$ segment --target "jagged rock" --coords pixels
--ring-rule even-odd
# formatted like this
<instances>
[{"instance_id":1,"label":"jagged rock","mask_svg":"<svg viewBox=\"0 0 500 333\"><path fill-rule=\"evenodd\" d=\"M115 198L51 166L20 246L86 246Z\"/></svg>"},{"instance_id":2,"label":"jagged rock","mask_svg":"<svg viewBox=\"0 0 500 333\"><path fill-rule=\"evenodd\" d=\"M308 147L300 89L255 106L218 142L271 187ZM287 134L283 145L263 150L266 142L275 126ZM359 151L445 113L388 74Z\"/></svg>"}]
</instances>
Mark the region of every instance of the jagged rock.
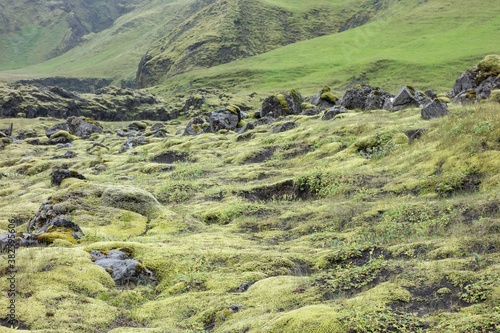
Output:
<instances>
[{"instance_id":1,"label":"jagged rock","mask_svg":"<svg viewBox=\"0 0 500 333\"><path fill-rule=\"evenodd\" d=\"M333 119L336 115L344 113L347 113L347 110L343 107L339 106L335 106L331 108L327 110L326 110L322 117L322 120L328 120Z\"/></svg>"},{"instance_id":2,"label":"jagged rock","mask_svg":"<svg viewBox=\"0 0 500 333\"><path fill-rule=\"evenodd\" d=\"M94 133L102 133L103 129L101 125L95 121L89 118L77 117L70 117L67 121L69 128L69 132L74 135L76 135L81 138L86 139L90 137Z\"/></svg>"},{"instance_id":3,"label":"jagged rock","mask_svg":"<svg viewBox=\"0 0 500 333\"><path fill-rule=\"evenodd\" d=\"M197 135L205 133L210 133L211 131L211 127L208 119L204 116L199 116L190 120L185 129L183 134L184 136L191 135Z\"/></svg>"},{"instance_id":4,"label":"jagged rock","mask_svg":"<svg viewBox=\"0 0 500 333\"><path fill-rule=\"evenodd\" d=\"M438 97L436 93L435 93L431 90L426 90L424 93L426 96L433 100Z\"/></svg>"},{"instance_id":5,"label":"jagged rock","mask_svg":"<svg viewBox=\"0 0 500 333\"><path fill-rule=\"evenodd\" d=\"M298 125L294 122L286 122L272 129L272 133L279 133L291 130L297 127Z\"/></svg>"},{"instance_id":6,"label":"jagged rock","mask_svg":"<svg viewBox=\"0 0 500 333\"><path fill-rule=\"evenodd\" d=\"M328 108L330 108L336 105L337 101L339 100L331 91L330 87L326 86L320 92L314 95L309 98L309 102L317 107L321 109Z\"/></svg>"},{"instance_id":7,"label":"jagged rock","mask_svg":"<svg viewBox=\"0 0 500 333\"><path fill-rule=\"evenodd\" d=\"M478 65L461 74L455 82L452 94L453 102L466 103L474 102L489 98L492 90L500 89L500 55L488 55Z\"/></svg>"},{"instance_id":8,"label":"jagged rock","mask_svg":"<svg viewBox=\"0 0 500 333\"><path fill-rule=\"evenodd\" d=\"M240 112L239 108L235 107L227 107L211 112L209 115L209 121L210 127L212 132L217 132L222 129L229 130L235 130L241 118Z\"/></svg>"},{"instance_id":9,"label":"jagged rock","mask_svg":"<svg viewBox=\"0 0 500 333\"><path fill-rule=\"evenodd\" d=\"M373 87L368 85L360 85L348 90L347 90L343 98L340 103L344 108L353 110L356 109L365 110L369 110L382 109L386 100L387 99L393 96L377 87Z\"/></svg>"},{"instance_id":10,"label":"jagged rock","mask_svg":"<svg viewBox=\"0 0 500 333\"><path fill-rule=\"evenodd\" d=\"M391 100L392 104L389 110L395 112L393 111L398 111L407 108L415 107L419 107L424 99L424 97L419 94L416 90L409 86L404 86L396 95L396 96Z\"/></svg>"},{"instance_id":11,"label":"jagged rock","mask_svg":"<svg viewBox=\"0 0 500 333\"><path fill-rule=\"evenodd\" d=\"M105 269L111 276L117 285L125 285L131 283L135 284L149 282L155 282L156 279L151 271L147 269L139 262L129 257L125 252L118 250L110 250L105 254L96 250L92 250L90 254L94 263Z\"/></svg>"},{"instance_id":12,"label":"jagged rock","mask_svg":"<svg viewBox=\"0 0 500 333\"><path fill-rule=\"evenodd\" d=\"M146 138L142 136L138 136L140 137L134 137L127 139L125 143L122 146L119 152L120 153L122 153L130 149L132 149L136 147L141 145L145 145L149 143L149 140Z\"/></svg>"},{"instance_id":13,"label":"jagged rock","mask_svg":"<svg viewBox=\"0 0 500 333\"><path fill-rule=\"evenodd\" d=\"M324 109L317 107L319 108L312 108L306 109L302 111L301 115L314 116L319 114L324 111L322 110Z\"/></svg>"},{"instance_id":14,"label":"jagged rock","mask_svg":"<svg viewBox=\"0 0 500 333\"><path fill-rule=\"evenodd\" d=\"M64 167L60 168L56 167L56 169L55 167L50 175L51 177L51 184L59 186L62 182L64 179L71 178L75 178L85 180L86 178L82 175L76 171L65 168Z\"/></svg>"},{"instance_id":15,"label":"jagged rock","mask_svg":"<svg viewBox=\"0 0 500 333\"><path fill-rule=\"evenodd\" d=\"M157 123L151 126L151 131L156 131L154 132L161 130L165 130L166 132L165 128L165 124L163 123Z\"/></svg>"},{"instance_id":16,"label":"jagged rock","mask_svg":"<svg viewBox=\"0 0 500 333\"><path fill-rule=\"evenodd\" d=\"M447 104L442 102L437 101L433 101L423 108L422 108L421 112L422 118L427 120L432 118L441 117L447 114L448 114Z\"/></svg>"},{"instance_id":17,"label":"jagged rock","mask_svg":"<svg viewBox=\"0 0 500 333\"><path fill-rule=\"evenodd\" d=\"M267 97L262 103L262 107L260 113L260 117L271 117L275 118L292 114L300 114L302 111L301 106L303 102L303 99L299 92L295 90L284 92L279 94Z\"/></svg>"}]
</instances>

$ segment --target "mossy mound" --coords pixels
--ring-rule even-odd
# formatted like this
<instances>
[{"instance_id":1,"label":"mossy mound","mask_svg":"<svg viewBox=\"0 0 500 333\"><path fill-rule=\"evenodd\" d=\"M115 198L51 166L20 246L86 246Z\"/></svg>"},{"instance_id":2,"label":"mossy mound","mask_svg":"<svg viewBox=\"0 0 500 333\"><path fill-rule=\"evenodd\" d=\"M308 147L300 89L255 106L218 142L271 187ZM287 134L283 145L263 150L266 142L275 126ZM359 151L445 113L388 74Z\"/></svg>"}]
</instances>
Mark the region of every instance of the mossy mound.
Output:
<instances>
[{"instance_id":1,"label":"mossy mound","mask_svg":"<svg viewBox=\"0 0 500 333\"><path fill-rule=\"evenodd\" d=\"M154 216L160 209L160 205L156 198L149 192L129 186L110 186L103 190L101 199L102 201L102 205L132 211L140 214L144 216Z\"/></svg>"},{"instance_id":2,"label":"mossy mound","mask_svg":"<svg viewBox=\"0 0 500 333\"><path fill-rule=\"evenodd\" d=\"M489 55L484 58L477 66L480 72L480 75L478 76L478 80L481 81L491 76L496 76L500 75L500 55L494 54L496 55Z\"/></svg>"}]
</instances>

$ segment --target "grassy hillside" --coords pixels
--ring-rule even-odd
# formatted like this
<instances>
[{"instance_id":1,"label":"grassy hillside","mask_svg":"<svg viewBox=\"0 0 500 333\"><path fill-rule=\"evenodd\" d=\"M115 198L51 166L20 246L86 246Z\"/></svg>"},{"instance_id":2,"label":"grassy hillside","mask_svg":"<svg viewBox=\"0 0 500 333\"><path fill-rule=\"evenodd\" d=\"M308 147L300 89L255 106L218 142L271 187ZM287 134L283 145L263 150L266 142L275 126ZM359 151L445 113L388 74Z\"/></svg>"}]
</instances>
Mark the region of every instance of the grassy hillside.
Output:
<instances>
[{"instance_id":1,"label":"grassy hillside","mask_svg":"<svg viewBox=\"0 0 500 333\"><path fill-rule=\"evenodd\" d=\"M157 81L164 75L167 65L161 65L163 57L172 60L176 69L170 74L192 71L165 79L156 91L167 94L202 87L217 87L235 92L260 92L300 86L305 92L314 91L326 83L341 90L351 83L369 82L394 91L404 82L423 89L448 90L458 74L478 61L486 54L499 52L497 18L500 14L500 5L496 2L477 0L442 1L430 0L425 2L414 0L376 2L370 4L348 1L328 1L310 2L267 0L244 2L230 2L225 10L201 17L196 16L197 10L215 8L219 1L212 5L187 0L169 1L152 1L145 3L134 11L119 18L111 28L95 34L87 35L85 43L61 56L40 64L13 71L0 72L2 80L46 76L111 77L118 82L123 79L133 81L141 58L156 40L158 45L149 53L157 65L148 68ZM303 30L309 25L316 27L315 21L325 12L330 26L323 33L327 33L333 28L351 28L368 20L372 22L356 28L306 41L295 43L261 55L251 56L261 50L266 50L315 33ZM234 34L232 24L238 16L250 29L246 35ZM188 47L203 41L204 36L212 40L200 46L191 56L184 57L182 52ZM239 56L252 57L212 68L195 70L200 66L208 66ZM224 44L227 48L229 59L213 57ZM261 22L255 16L268 17L274 25L249 23ZM289 37L273 32L283 31L282 22L287 21ZM274 14L287 16L286 21L272 20ZM339 22L344 22L345 27L339 27ZM264 13L255 8L267 9ZM183 30L187 23L189 30ZM224 36L225 42L219 39Z\"/></svg>"},{"instance_id":2,"label":"grassy hillside","mask_svg":"<svg viewBox=\"0 0 500 333\"><path fill-rule=\"evenodd\" d=\"M78 245L59 239L46 248L19 249L17 255L17 317L33 332L215 332L445 332L454 333L497 332L499 328L500 224L500 128L498 120L499 103L488 103L466 106L451 106L451 114L441 119L423 121L417 108L392 113L385 111L351 112L328 121L306 116L292 116L298 127L283 133L271 134L271 125L260 126L241 136L228 132L188 137L173 134L184 128L185 123L167 122L168 135L124 153L118 153L125 139L114 134L127 123L104 123L108 133L93 136L90 140L74 140L72 148L58 149L54 146L33 146L21 141L0 150L0 231L5 232L9 219L19 221L18 231L22 231L39 206L48 199L83 229L85 236ZM92 263L88 251L95 249L104 251L124 247L157 275L158 285L116 287L106 271ZM138 193L140 188L150 192L162 203L151 213L135 209L132 205L108 203L102 194L110 189ZM2 119L1 128L13 121L15 134L33 129L43 142L44 130L59 121L42 119ZM66 179L60 187L49 184L51 169L64 163L86 176L88 180ZM8 288L5 254L0 262L0 293L5 294ZM79 153L75 158L62 161L51 158L69 149ZM410 142L405 132L424 128L422 137ZM0 298L0 320L7 315L7 297ZM176 157L184 161L162 164ZM15 332L1 326L0 332ZM98 141L108 148L94 146Z\"/></svg>"},{"instance_id":3,"label":"grassy hillside","mask_svg":"<svg viewBox=\"0 0 500 333\"><path fill-rule=\"evenodd\" d=\"M166 80L158 91L166 92L177 89L213 86L236 91L261 91L278 90L293 87L300 87L311 92L326 83L341 90L351 83L367 82L395 91L400 88L402 81L424 89L449 90L458 74L469 68L486 54L499 52L500 43L496 37L500 31L498 20L500 13L500 3L479 0L439 1L404 1L394 6L379 20L348 31L293 44L261 55L206 70L195 71L172 79Z\"/></svg>"},{"instance_id":4,"label":"grassy hillside","mask_svg":"<svg viewBox=\"0 0 500 333\"><path fill-rule=\"evenodd\" d=\"M103 1L99 0L57 1L41 1L37 2L22 0L13 0L0 5L0 42L3 46L0 50L0 70L16 68L20 68L41 62L64 53L84 41L85 36L104 30L113 25L114 21L123 14L132 10L142 0L123 0Z\"/></svg>"}]
</instances>

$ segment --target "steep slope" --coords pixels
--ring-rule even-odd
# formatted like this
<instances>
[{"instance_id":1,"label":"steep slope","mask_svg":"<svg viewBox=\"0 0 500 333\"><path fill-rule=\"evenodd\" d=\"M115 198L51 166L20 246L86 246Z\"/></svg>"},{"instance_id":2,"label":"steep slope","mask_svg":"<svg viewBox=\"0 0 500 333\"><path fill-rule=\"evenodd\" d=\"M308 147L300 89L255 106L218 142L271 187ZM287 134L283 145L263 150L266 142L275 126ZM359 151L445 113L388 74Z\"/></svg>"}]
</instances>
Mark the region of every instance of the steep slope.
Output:
<instances>
[{"instance_id":1,"label":"steep slope","mask_svg":"<svg viewBox=\"0 0 500 333\"><path fill-rule=\"evenodd\" d=\"M368 82L392 90L399 89L402 81L426 89L449 90L458 74L465 68L470 67L486 55L500 51L498 16L500 18L500 2L490 2L479 0L458 0L453 2L405 0L393 5L377 20L354 29L293 44L260 55L204 70L194 71L165 80L158 86L157 91L163 92L211 86L241 92L265 91L301 87L313 92L325 83L341 90L351 84Z\"/></svg>"},{"instance_id":2,"label":"steep slope","mask_svg":"<svg viewBox=\"0 0 500 333\"><path fill-rule=\"evenodd\" d=\"M305 4L292 3L281 1L244 0L198 0L192 6L199 9L184 22L162 39L142 58L137 75L138 87L154 86L163 77L168 78L194 69L210 67L263 53L291 43L341 31L357 25L361 25L373 18L378 10L386 9L384 4L390 1L340 1L334 2L322 1Z\"/></svg>"},{"instance_id":3,"label":"steep slope","mask_svg":"<svg viewBox=\"0 0 500 333\"><path fill-rule=\"evenodd\" d=\"M110 1L98 0L83 0L71 1L67 0L45 1L14 0L8 2L0 3L0 43L2 47L0 51L0 69L16 68L40 62L59 55L82 43L86 35L98 32L110 27L118 17L134 9L134 8L144 0L114 0Z\"/></svg>"}]
</instances>

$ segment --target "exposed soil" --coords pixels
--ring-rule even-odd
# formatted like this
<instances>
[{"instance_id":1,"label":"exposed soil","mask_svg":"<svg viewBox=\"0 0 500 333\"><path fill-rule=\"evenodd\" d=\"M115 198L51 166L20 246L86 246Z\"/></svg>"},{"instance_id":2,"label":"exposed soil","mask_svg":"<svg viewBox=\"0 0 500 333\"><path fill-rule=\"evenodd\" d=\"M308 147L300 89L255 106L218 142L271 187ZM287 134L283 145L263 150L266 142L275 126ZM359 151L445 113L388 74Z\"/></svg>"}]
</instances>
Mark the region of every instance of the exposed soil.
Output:
<instances>
[{"instance_id":1,"label":"exposed soil","mask_svg":"<svg viewBox=\"0 0 500 333\"><path fill-rule=\"evenodd\" d=\"M182 162L191 161L193 160L188 153L184 152L168 151L160 155L154 157L152 161L158 163L168 164L172 164L176 162Z\"/></svg>"},{"instance_id":2,"label":"exposed soil","mask_svg":"<svg viewBox=\"0 0 500 333\"><path fill-rule=\"evenodd\" d=\"M439 284L430 286L406 288L412 295L412 300L409 302L404 302L398 301L390 304L391 309L395 311L401 311L409 313L415 313L420 317L432 312L438 311L453 312L457 311L462 307L469 305L458 298L458 289L444 279ZM452 293L446 293L438 294L437 291L443 288L447 288Z\"/></svg>"},{"instance_id":3,"label":"exposed soil","mask_svg":"<svg viewBox=\"0 0 500 333\"><path fill-rule=\"evenodd\" d=\"M289 200L290 201L301 199L303 200L312 198L312 194L308 188L302 189L291 180L287 180L282 182L272 185L255 188L249 191L243 191L238 193L238 195L242 196L246 199L253 201Z\"/></svg>"},{"instance_id":4,"label":"exposed soil","mask_svg":"<svg viewBox=\"0 0 500 333\"><path fill-rule=\"evenodd\" d=\"M261 163L266 161L272 158L273 155L276 150L276 147L268 147L270 148L265 148L255 155L251 157L245 161L246 164L255 163Z\"/></svg>"}]
</instances>

